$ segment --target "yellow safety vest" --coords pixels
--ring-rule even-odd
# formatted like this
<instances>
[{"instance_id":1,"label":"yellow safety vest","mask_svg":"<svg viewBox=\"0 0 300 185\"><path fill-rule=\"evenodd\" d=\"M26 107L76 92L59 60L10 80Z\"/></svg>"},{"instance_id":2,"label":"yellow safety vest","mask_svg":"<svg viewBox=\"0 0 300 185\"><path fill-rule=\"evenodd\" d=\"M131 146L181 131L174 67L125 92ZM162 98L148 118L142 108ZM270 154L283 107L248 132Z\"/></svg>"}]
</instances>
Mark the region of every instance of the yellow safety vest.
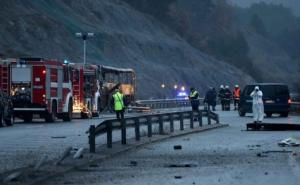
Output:
<instances>
[{"instance_id":1,"label":"yellow safety vest","mask_svg":"<svg viewBox=\"0 0 300 185\"><path fill-rule=\"evenodd\" d=\"M117 111L122 110L124 107L123 98L123 94L122 94L119 92L118 92L113 95L114 101L114 110Z\"/></svg>"}]
</instances>

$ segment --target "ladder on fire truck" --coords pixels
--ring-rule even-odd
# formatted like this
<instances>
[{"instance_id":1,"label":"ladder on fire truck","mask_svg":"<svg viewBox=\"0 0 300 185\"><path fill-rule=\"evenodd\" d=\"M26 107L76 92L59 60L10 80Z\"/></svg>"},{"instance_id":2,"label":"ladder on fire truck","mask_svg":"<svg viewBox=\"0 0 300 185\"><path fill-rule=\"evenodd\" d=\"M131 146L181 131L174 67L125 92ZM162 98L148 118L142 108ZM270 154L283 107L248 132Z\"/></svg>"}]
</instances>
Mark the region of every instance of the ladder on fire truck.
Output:
<instances>
[{"instance_id":1,"label":"ladder on fire truck","mask_svg":"<svg viewBox=\"0 0 300 185\"><path fill-rule=\"evenodd\" d=\"M0 66L1 64L0 69L0 73L1 77L0 75L1 87L2 91L8 94L9 92L8 93L9 81L9 72L8 74L9 68L9 61L7 61L3 60L2 62L1 60Z\"/></svg>"}]
</instances>

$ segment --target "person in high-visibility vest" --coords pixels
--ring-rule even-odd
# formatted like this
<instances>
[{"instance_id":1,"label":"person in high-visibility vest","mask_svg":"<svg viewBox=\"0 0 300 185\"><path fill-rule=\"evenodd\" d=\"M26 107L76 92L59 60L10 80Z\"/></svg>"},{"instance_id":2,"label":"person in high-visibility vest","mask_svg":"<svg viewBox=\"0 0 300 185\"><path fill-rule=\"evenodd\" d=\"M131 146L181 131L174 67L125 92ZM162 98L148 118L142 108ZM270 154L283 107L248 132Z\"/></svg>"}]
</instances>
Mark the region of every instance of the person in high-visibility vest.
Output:
<instances>
[{"instance_id":1,"label":"person in high-visibility vest","mask_svg":"<svg viewBox=\"0 0 300 185\"><path fill-rule=\"evenodd\" d=\"M124 108L125 110L124 101L124 96L120 91L119 89L116 89L114 95L113 93L114 109L115 110L117 119L123 119L124 117Z\"/></svg>"},{"instance_id":2,"label":"person in high-visibility vest","mask_svg":"<svg viewBox=\"0 0 300 185\"><path fill-rule=\"evenodd\" d=\"M189 98L191 103L192 109L192 110L196 110L194 111L198 110L199 104L200 104L199 99L199 95L198 91L194 90L196 89L192 87L190 89L190 93Z\"/></svg>"},{"instance_id":3,"label":"person in high-visibility vest","mask_svg":"<svg viewBox=\"0 0 300 185\"><path fill-rule=\"evenodd\" d=\"M239 105L241 91L239 86L237 85L235 85L235 87L233 91L234 106L234 110L238 110L237 109L238 103Z\"/></svg>"}]
</instances>

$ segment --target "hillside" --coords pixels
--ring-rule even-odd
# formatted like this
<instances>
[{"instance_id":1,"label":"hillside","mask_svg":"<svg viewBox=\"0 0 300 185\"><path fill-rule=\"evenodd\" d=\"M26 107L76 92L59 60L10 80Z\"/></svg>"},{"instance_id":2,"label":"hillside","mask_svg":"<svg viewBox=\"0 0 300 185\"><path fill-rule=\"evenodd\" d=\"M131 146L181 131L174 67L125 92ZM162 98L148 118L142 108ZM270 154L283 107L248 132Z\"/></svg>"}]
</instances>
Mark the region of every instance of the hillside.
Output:
<instances>
[{"instance_id":1,"label":"hillside","mask_svg":"<svg viewBox=\"0 0 300 185\"><path fill-rule=\"evenodd\" d=\"M35 56L50 58L68 59L74 62L82 62L82 41L75 37L74 33L80 31L90 31L95 33L95 37L87 41L87 61L91 62L119 67L131 67L137 71L138 98L157 98L162 97L163 93L171 97L173 84L197 87L203 93L210 85L217 86L221 83L232 84L244 84L254 80L249 75L245 75L242 71L232 66L208 56L193 47L177 34L152 17L137 11L127 4L117 0L101 0L97 1L89 0L45 0L41 1L37 0L8 0L0 2L1 9L0 14L1 21L0 50L4 57ZM165 83L167 87L160 90L160 83Z\"/></svg>"}]
</instances>

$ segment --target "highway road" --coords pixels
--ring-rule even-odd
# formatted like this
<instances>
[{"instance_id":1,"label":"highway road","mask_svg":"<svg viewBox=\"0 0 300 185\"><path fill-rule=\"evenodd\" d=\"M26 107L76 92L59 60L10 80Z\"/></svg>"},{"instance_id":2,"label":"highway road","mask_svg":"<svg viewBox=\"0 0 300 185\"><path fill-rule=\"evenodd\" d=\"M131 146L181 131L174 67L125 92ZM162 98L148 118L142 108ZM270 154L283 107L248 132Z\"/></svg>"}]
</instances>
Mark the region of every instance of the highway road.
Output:
<instances>
[{"instance_id":1,"label":"highway road","mask_svg":"<svg viewBox=\"0 0 300 185\"><path fill-rule=\"evenodd\" d=\"M218 111L221 123L229 123L229 127L199 133L173 139L150 145L132 152L128 152L99 164L92 168L72 172L60 177L52 179L48 184L167 184L272 184L297 184L300 176L298 165L300 153L298 147L288 148L278 147L277 142L288 137L300 135L298 131L267 131L249 132L245 131L245 124L252 121L251 115L244 117L239 117L235 111L226 112ZM0 139L0 173L31 165L43 155L47 155L49 160L57 158L66 147L70 146L78 148L83 147L88 148L88 141L85 132L91 124L98 124L101 120L113 117L115 115L103 115L99 118L86 120L76 119L71 122L43 123L44 122L24 123L19 122L12 127L0 128ZM291 116L287 118L274 117L265 119L266 122L289 123L300 123L300 116ZM105 144L106 135L97 138L97 145ZM173 145L181 145L183 150L174 150ZM114 141L120 140L119 134L114 136ZM284 149L289 151L287 153L277 152ZM128 137L134 137L132 132ZM278 151L272 153L267 151Z\"/></svg>"}]
</instances>

